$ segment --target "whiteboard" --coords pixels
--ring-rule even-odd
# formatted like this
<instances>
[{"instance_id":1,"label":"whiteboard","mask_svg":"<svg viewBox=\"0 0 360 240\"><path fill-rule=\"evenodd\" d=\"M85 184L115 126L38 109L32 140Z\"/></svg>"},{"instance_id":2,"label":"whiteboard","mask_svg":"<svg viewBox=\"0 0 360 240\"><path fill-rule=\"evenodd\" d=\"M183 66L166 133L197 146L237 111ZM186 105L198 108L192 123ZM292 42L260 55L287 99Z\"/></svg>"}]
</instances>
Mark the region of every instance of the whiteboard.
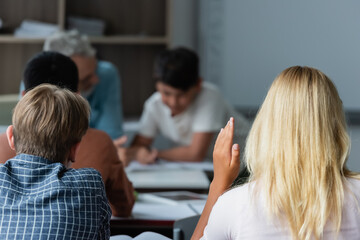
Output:
<instances>
[{"instance_id":1,"label":"whiteboard","mask_svg":"<svg viewBox=\"0 0 360 240\"><path fill-rule=\"evenodd\" d=\"M286 68L295 65L304 65L318 68L331 78L337 87L344 104L346 110L360 111L360 1L356 0L339 1L335 0L304 0L300 1L290 0L230 0L224 2L224 22L222 32L224 37L222 43L222 78L218 83L228 99L232 104L240 108L258 108L263 100L271 83L278 74Z\"/></svg>"}]
</instances>

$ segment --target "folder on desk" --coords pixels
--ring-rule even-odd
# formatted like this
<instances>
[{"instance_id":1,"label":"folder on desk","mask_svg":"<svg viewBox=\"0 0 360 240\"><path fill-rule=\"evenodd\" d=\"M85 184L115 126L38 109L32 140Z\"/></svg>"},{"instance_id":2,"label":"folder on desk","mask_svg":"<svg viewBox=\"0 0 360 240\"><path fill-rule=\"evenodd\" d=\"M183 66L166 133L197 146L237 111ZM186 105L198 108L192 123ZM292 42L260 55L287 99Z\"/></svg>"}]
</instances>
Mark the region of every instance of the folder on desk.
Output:
<instances>
[{"instance_id":1,"label":"folder on desk","mask_svg":"<svg viewBox=\"0 0 360 240\"><path fill-rule=\"evenodd\" d=\"M132 161L126 168L126 172L139 171L147 171L160 170L181 169L197 170L206 171L213 171L213 163L206 159L202 162L172 162L161 159L160 159L155 162L156 163L150 164L142 164L137 161Z\"/></svg>"},{"instance_id":2,"label":"folder on desk","mask_svg":"<svg viewBox=\"0 0 360 240\"><path fill-rule=\"evenodd\" d=\"M133 184L134 188L149 189L204 189L208 189L210 183L209 180L204 172L200 170L178 169L171 169L171 170L137 171L132 171L127 173L129 179Z\"/></svg>"},{"instance_id":3,"label":"folder on desk","mask_svg":"<svg viewBox=\"0 0 360 240\"><path fill-rule=\"evenodd\" d=\"M208 196L207 194L201 194L188 191L165 191L163 192L138 193L138 201L153 203L172 205L187 204L205 204L206 201Z\"/></svg>"},{"instance_id":4,"label":"folder on desk","mask_svg":"<svg viewBox=\"0 0 360 240\"><path fill-rule=\"evenodd\" d=\"M174 205L159 204L143 203L136 203L132 211L132 216L134 219L155 220L175 220L191 216L197 215L197 214L192 208L185 204L176 206Z\"/></svg>"}]
</instances>

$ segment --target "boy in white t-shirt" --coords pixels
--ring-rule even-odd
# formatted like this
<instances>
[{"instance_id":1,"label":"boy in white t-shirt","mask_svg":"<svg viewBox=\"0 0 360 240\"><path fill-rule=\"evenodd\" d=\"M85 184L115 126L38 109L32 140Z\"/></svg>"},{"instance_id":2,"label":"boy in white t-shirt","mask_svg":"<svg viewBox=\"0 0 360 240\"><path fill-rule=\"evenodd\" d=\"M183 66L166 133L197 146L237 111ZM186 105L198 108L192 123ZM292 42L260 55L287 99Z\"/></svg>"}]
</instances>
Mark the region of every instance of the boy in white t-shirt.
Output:
<instances>
[{"instance_id":1,"label":"boy in white t-shirt","mask_svg":"<svg viewBox=\"0 0 360 240\"><path fill-rule=\"evenodd\" d=\"M215 134L221 129L231 116L235 118L238 131L236 141L243 147L249 128L249 122L241 115L234 110L224 99L217 88L213 85L202 81L198 73L198 68L199 62L198 57L194 52L184 48L179 48L172 50L166 50L159 55L155 62L155 70L154 74L157 81L156 86L157 90L145 103L143 112L140 121L139 133L135 136L130 148L124 151L119 148L120 159L125 160L125 164L134 159L145 164L152 163L158 158L174 161L199 162L210 155ZM151 149L154 138L160 134L178 146L163 150Z\"/></svg>"}]
</instances>

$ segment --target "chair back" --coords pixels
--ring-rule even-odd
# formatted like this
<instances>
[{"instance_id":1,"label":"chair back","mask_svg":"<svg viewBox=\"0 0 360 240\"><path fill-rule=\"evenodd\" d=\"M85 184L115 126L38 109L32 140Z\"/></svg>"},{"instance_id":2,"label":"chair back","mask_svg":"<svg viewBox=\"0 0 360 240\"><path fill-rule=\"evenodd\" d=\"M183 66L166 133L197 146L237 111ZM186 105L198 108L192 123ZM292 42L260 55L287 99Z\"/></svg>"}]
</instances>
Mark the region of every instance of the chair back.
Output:
<instances>
[{"instance_id":1,"label":"chair back","mask_svg":"<svg viewBox=\"0 0 360 240\"><path fill-rule=\"evenodd\" d=\"M200 217L200 215L196 215L194 216L185 218L175 221L173 229L173 240L190 240L192 235L194 231L198 221Z\"/></svg>"}]
</instances>

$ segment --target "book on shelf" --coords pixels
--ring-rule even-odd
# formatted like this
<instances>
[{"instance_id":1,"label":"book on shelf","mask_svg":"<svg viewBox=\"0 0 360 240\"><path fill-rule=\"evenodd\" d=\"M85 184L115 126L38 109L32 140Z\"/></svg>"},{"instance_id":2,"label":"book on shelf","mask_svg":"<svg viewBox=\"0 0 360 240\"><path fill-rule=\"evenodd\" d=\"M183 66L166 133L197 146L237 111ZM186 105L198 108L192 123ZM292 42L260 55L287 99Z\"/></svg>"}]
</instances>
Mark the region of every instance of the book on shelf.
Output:
<instances>
[{"instance_id":1,"label":"book on shelf","mask_svg":"<svg viewBox=\"0 0 360 240\"><path fill-rule=\"evenodd\" d=\"M104 35L105 27L105 21L101 19L91 18L78 17L74 16L71 16L67 17L68 28L71 29L77 29L80 33L85 34L91 36L102 36Z\"/></svg>"},{"instance_id":2,"label":"book on shelf","mask_svg":"<svg viewBox=\"0 0 360 240\"><path fill-rule=\"evenodd\" d=\"M16 37L33 38L46 37L50 35L59 30L59 25L43 22L33 20L25 19L17 29L15 29L14 36Z\"/></svg>"}]
</instances>

